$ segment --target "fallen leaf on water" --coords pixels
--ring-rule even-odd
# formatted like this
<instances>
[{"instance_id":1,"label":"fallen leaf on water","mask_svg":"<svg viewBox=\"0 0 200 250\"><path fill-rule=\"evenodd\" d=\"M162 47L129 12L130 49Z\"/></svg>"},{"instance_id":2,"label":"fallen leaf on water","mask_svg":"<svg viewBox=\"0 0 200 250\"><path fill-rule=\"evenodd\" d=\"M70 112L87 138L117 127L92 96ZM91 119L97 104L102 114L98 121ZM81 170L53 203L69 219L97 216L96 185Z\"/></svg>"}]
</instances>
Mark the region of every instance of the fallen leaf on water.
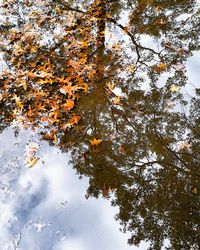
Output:
<instances>
[{"instance_id":1,"label":"fallen leaf on water","mask_svg":"<svg viewBox=\"0 0 200 250\"><path fill-rule=\"evenodd\" d=\"M131 64L127 66L127 70L131 73L133 73L135 70L135 65Z\"/></svg>"},{"instance_id":2,"label":"fallen leaf on water","mask_svg":"<svg viewBox=\"0 0 200 250\"><path fill-rule=\"evenodd\" d=\"M125 150L121 145L119 148L118 146L118 150L117 148L118 152L119 152L123 154L127 153L126 152Z\"/></svg>"},{"instance_id":3,"label":"fallen leaf on water","mask_svg":"<svg viewBox=\"0 0 200 250\"><path fill-rule=\"evenodd\" d=\"M115 88L115 84L113 83L107 83L106 86L108 90L113 91Z\"/></svg>"},{"instance_id":4,"label":"fallen leaf on water","mask_svg":"<svg viewBox=\"0 0 200 250\"><path fill-rule=\"evenodd\" d=\"M160 73L167 70L167 64L165 63L161 63L157 65L155 65L151 68L157 73Z\"/></svg>"},{"instance_id":5,"label":"fallen leaf on water","mask_svg":"<svg viewBox=\"0 0 200 250\"><path fill-rule=\"evenodd\" d=\"M70 100L66 100L68 101L63 105L63 109L66 111L67 111L73 108L74 106L74 101L69 99Z\"/></svg>"},{"instance_id":6,"label":"fallen leaf on water","mask_svg":"<svg viewBox=\"0 0 200 250\"><path fill-rule=\"evenodd\" d=\"M52 132L50 133L45 133L43 136L44 139L47 140L52 140L54 137L54 133Z\"/></svg>"},{"instance_id":7,"label":"fallen leaf on water","mask_svg":"<svg viewBox=\"0 0 200 250\"><path fill-rule=\"evenodd\" d=\"M38 160L35 156L35 155L37 152L39 148L39 145L37 143L33 142L29 144L26 147L26 151L25 155L26 157L25 161L26 163L29 167L33 167L37 162Z\"/></svg>"},{"instance_id":8,"label":"fallen leaf on water","mask_svg":"<svg viewBox=\"0 0 200 250\"><path fill-rule=\"evenodd\" d=\"M170 88L170 90L173 94L173 92L178 92L180 89L180 87L176 85L172 85Z\"/></svg>"},{"instance_id":9,"label":"fallen leaf on water","mask_svg":"<svg viewBox=\"0 0 200 250\"><path fill-rule=\"evenodd\" d=\"M195 187L192 189L192 193L197 194L198 192L197 188Z\"/></svg>"},{"instance_id":10,"label":"fallen leaf on water","mask_svg":"<svg viewBox=\"0 0 200 250\"><path fill-rule=\"evenodd\" d=\"M104 182L103 189L103 196L107 197L112 190L110 186L105 183Z\"/></svg>"},{"instance_id":11,"label":"fallen leaf on water","mask_svg":"<svg viewBox=\"0 0 200 250\"><path fill-rule=\"evenodd\" d=\"M91 140L90 141L91 146L96 146L102 143L102 140L100 139L93 138L95 139Z\"/></svg>"},{"instance_id":12,"label":"fallen leaf on water","mask_svg":"<svg viewBox=\"0 0 200 250\"><path fill-rule=\"evenodd\" d=\"M123 97L121 96L117 96L111 99L114 105L122 105L122 102L121 101Z\"/></svg>"},{"instance_id":13,"label":"fallen leaf on water","mask_svg":"<svg viewBox=\"0 0 200 250\"><path fill-rule=\"evenodd\" d=\"M68 122L67 124L62 125L64 130L68 127L70 127L75 124L79 124L78 123L81 118L81 116L74 115Z\"/></svg>"},{"instance_id":14,"label":"fallen leaf on water","mask_svg":"<svg viewBox=\"0 0 200 250\"><path fill-rule=\"evenodd\" d=\"M37 162L39 160L35 157L31 158L28 158L27 162L26 162L29 167L33 167Z\"/></svg>"},{"instance_id":15,"label":"fallen leaf on water","mask_svg":"<svg viewBox=\"0 0 200 250\"><path fill-rule=\"evenodd\" d=\"M187 142L184 142L179 145L179 149L187 149L188 150L192 145Z\"/></svg>"}]
</instances>

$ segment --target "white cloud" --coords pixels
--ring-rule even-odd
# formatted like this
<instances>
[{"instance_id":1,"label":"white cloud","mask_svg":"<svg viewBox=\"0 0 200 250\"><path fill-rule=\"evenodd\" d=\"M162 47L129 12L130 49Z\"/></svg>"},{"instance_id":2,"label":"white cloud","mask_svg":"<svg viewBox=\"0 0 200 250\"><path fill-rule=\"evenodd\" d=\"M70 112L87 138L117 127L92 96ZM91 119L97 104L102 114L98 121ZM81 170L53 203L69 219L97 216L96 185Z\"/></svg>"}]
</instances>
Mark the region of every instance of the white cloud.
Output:
<instances>
[{"instance_id":1,"label":"white cloud","mask_svg":"<svg viewBox=\"0 0 200 250\"><path fill-rule=\"evenodd\" d=\"M15 175L11 175L7 185L7 191L13 190L13 195L8 195L6 199L1 200L0 211L0 224L2 228L0 239L0 245L6 250L16 249L25 250L27 249L32 250L94 250L122 250L135 249L127 245L127 236L118 231L119 225L113 218L117 211L117 208L111 207L108 200L101 198L97 200L93 198L86 200L85 194L88 184L88 179L84 178L80 181L69 163L69 155L61 153L58 149L51 147L46 143L41 143L38 152L44 153L39 162L34 168L28 168L23 165L24 159L22 152L25 148L27 142L34 141L39 141L35 135L31 137L31 135L28 131L20 133L19 137L15 137L12 130L6 130L0 136L0 149L3 158L6 156L1 167L12 174L12 168L4 168L8 160L12 163L18 155L19 157ZM2 174L1 179L6 185L6 181L2 179L6 176ZM16 142L21 144L16 148ZM10 140L6 140L9 136ZM5 152L9 152L8 156ZM40 163L44 160L44 164Z\"/></svg>"}]
</instances>

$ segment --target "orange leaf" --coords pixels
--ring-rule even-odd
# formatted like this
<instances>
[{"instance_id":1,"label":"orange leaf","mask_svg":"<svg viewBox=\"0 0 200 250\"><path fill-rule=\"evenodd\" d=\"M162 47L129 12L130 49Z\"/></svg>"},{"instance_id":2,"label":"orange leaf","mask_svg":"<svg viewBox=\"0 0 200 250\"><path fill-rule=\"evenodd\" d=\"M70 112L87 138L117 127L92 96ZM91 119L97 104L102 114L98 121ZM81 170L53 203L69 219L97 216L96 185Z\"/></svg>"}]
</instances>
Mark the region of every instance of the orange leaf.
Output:
<instances>
[{"instance_id":1,"label":"orange leaf","mask_svg":"<svg viewBox=\"0 0 200 250\"><path fill-rule=\"evenodd\" d=\"M78 123L81 118L81 116L78 116L74 115L69 121L66 125L63 126L64 130L65 129L68 127L70 127L75 124L79 124Z\"/></svg>"},{"instance_id":2,"label":"orange leaf","mask_svg":"<svg viewBox=\"0 0 200 250\"><path fill-rule=\"evenodd\" d=\"M81 83L83 84L79 85L78 89L82 89L86 95L88 92L88 84L86 83Z\"/></svg>"},{"instance_id":3,"label":"orange leaf","mask_svg":"<svg viewBox=\"0 0 200 250\"><path fill-rule=\"evenodd\" d=\"M73 108L74 106L74 101L70 100L69 98L66 103L62 106L65 111L67 111Z\"/></svg>"},{"instance_id":4,"label":"orange leaf","mask_svg":"<svg viewBox=\"0 0 200 250\"><path fill-rule=\"evenodd\" d=\"M167 64L163 63L159 63L161 64L155 65L152 67L153 69L156 73L160 73L167 70Z\"/></svg>"},{"instance_id":5,"label":"orange leaf","mask_svg":"<svg viewBox=\"0 0 200 250\"><path fill-rule=\"evenodd\" d=\"M102 143L102 140L100 139L93 138L95 139L91 140L90 141L91 146L96 146Z\"/></svg>"},{"instance_id":6,"label":"orange leaf","mask_svg":"<svg viewBox=\"0 0 200 250\"><path fill-rule=\"evenodd\" d=\"M73 60L69 60L69 65L76 69L80 69L82 67L80 65L77 61Z\"/></svg>"},{"instance_id":7,"label":"orange leaf","mask_svg":"<svg viewBox=\"0 0 200 250\"><path fill-rule=\"evenodd\" d=\"M61 93L66 95L67 94L68 94L68 98L73 94L71 93L78 90L78 86L72 86L72 84L70 83L67 85L65 85L60 88L60 91Z\"/></svg>"}]
</instances>

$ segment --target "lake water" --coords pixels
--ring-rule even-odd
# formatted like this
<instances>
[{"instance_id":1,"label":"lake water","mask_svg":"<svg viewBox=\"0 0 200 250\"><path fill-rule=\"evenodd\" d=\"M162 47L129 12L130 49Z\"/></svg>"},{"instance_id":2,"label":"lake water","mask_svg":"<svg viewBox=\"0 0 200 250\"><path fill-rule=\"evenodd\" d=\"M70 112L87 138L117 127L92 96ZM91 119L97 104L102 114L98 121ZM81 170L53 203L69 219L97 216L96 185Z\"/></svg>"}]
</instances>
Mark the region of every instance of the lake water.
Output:
<instances>
[{"instance_id":1,"label":"lake water","mask_svg":"<svg viewBox=\"0 0 200 250\"><path fill-rule=\"evenodd\" d=\"M200 172L199 168L200 164L200 80L199 1L190 0L164 1L151 0L121 1L47 1L14 1L1 1L0 14L0 54L1 58L0 89L0 214L0 249L7 250L88 250L169 249L198 250L200 243Z\"/></svg>"}]
</instances>

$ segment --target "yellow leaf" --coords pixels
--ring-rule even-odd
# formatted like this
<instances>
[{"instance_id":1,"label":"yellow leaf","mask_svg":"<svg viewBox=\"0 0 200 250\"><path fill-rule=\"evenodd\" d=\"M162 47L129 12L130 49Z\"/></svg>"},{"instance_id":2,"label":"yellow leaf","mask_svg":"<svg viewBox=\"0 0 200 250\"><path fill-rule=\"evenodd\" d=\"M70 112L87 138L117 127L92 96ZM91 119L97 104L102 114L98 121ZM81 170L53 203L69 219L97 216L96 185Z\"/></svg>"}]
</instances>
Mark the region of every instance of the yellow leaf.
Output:
<instances>
[{"instance_id":1,"label":"yellow leaf","mask_svg":"<svg viewBox=\"0 0 200 250\"><path fill-rule=\"evenodd\" d=\"M14 43L14 47L13 45L14 49L13 51L15 56L19 56L23 51L20 45L21 44Z\"/></svg>"},{"instance_id":2,"label":"yellow leaf","mask_svg":"<svg viewBox=\"0 0 200 250\"><path fill-rule=\"evenodd\" d=\"M101 34L104 35L109 35L110 34L109 30L105 29L107 30L102 31Z\"/></svg>"},{"instance_id":3,"label":"yellow leaf","mask_svg":"<svg viewBox=\"0 0 200 250\"><path fill-rule=\"evenodd\" d=\"M167 69L167 65L164 63L160 63L158 66L160 70L164 70L163 71Z\"/></svg>"},{"instance_id":4,"label":"yellow leaf","mask_svg":"<svg viewBox=\"0 0 200 250\"><path fill-rule=\"evenodd\" d=\"M57 9L55 9L58 14L62 14L62 10L58 7L55 8Z\"/></svg>"},{"instance_id":5,"label":"yellow leaf","mask_svg":"<svg viewBox=\"0 0 200 250\"><path fill-rule=\"evenodd\" d=\"M53 139L54 142L57 142L57 138L56 134L54 134Z\"/></svg>"},{"instance_id":6,"label":"yellow leaf","mask_svg":"<svg viewBox=\"0 0 200 250\"><path fill-rule=\"evenodd\" d=\"M30 51L32 52L30 53L36 53L37 52L37 48L35 47L31 47Z\"/></svg>"},{"instance_id":7,"label":"yellow leaf","mask_svg":"<svg viewBox=\"0 0 200 250\"><path fill-rule=\"evenodd\" d=\"M180 87L176 85L173 85L170 87L170 91L173 92L178 92L180 89Z\"/></svg>"},{"instance_id":8,"label":"yellow leaf","mask_svg":"<svg viewBox=\"0 0 200 250\"><path fill-rule=\"evenodd\" d=\"M13 99L15 100L16 104L16 105L19 109L23 109L24 105L22 103L20 99L20 97L18 97L15 95Z\"/></svg>"},{"instance_id":9,"label":"yellow leaf","mask_svg":"<svg viewBox=\"0 0 200 250\"><path fill-rule=\"evenodd\" d=\"M48 118L48 123L50 124L59 123L60 121L61 120L53 117L49 117L51 118Z\"/></svg>"},{"instance_id":10,"label":"yellow leaf","mask_svg":"<svg viewBox=\"0 0 200 250\"><path fill-rule=\"evenodd\" d=\"M107 83L106 85L109 90L111 91L115 89L115 84L113 83Z\"/></svg>"},{"instance_id":11,"label":"yellow leaf","mask_svg":"<svg viewBox=\"0 0 200 250\"><path fill-rule=\"evenodd\" d=\"M39 160L35 157L31 158L30 157L27 161L27 165L30 167L33 167L37 162Z\"/></svg>"},{"instance_id":12,"label":"yellow leaf","mask_svg":"<svg viewBox=\"0 0 200 250\"><path fill-rule=\"evenodd\" d=\"M95 139L91 140L90 141L91 146L96 146L102 143L102 140L100 139L93 138Z\"/></svg>"},{"instance_id":13,"label":"yellow leaf","mask_svg":"<svg viewBox=\"0 0 200 250\"><path fill-rule=\"evenodd\" d=\"M112 101L114 105L122 105L122 101L121 103L122 97L121 96L117 96L113 98L112 97Z\"/></svg>"},{"instance_id":14,"label":"yellow leaf","mask_svg":"<svg viewBox=\"0 0 200 250\"><path fill-rule=\"evenodd\" d=\"M78 89L82 89L86 95L88 92L88 84L86 83L81 83L78 87Z\"/></svg>"},{"instance_id":15,"label":"yellow leaf","mask_svg":"<svg viewBox=\"0 0 200 250\"><path fill-rule=\"evenodd\" d=\"M135 70L135 66L132 64L131 64L127 66L128 71L131 73L133 73Z\"/></svg>"}]
</instances>

